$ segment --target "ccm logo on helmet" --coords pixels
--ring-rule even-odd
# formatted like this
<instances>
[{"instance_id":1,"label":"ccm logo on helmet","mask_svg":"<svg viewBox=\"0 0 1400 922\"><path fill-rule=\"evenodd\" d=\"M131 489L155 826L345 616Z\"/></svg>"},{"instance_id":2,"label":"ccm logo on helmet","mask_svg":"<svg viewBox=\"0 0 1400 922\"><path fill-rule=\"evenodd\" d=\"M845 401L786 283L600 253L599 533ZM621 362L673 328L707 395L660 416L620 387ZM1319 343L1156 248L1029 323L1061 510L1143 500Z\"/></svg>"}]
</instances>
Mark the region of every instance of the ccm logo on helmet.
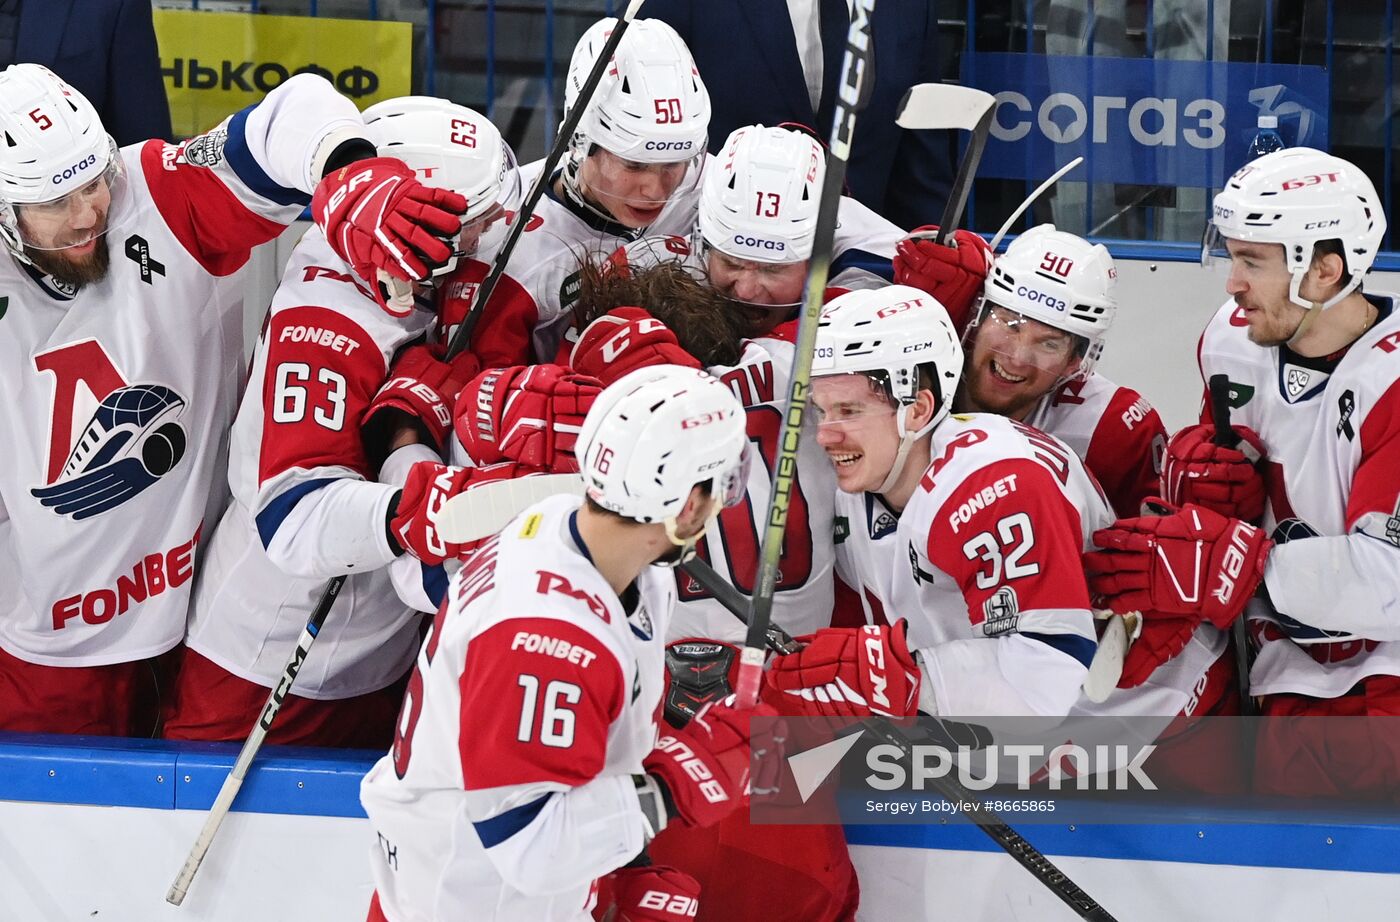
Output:
<instances>
[{"instance_id":1,"label":"ccm logo on helmet","mask_svg":"<svg viewBox=\"0 0 1400 922\"><path fill-rule=\"evenodd\" d=\"M657 151L689 151L695 146L695 142L691 141L647 141L644 145L644 150Z\"/></svg>"},{"instance_id":2,"label":"ccm logo on helmet","mask_svg":"<svg viewBox=\"0 0 1400 922\"><path fill-rule=\"evenodd\" d=\"M53 176L51 182L54 184L58 184L77 175L86 170L95 164L97 159L95 154L89 154L85 159L67 168L60 173Z\"/></svg>"},{"instance_id":3,"label":"ccm logo on helmet","mask_svg":"<svg viewBox=\"0 0 1400 922\"><path fill-rule=\"evenodd\" d=\"M1305 223L1304 230L1314 230L1335 227L1343 222L1339 219L1330 219Z\"/></svg>"},{"instance_id":4,"label":"ccm logo on helmet","mask_svg":"<svg viewBox=\"0 0 1400 922\"><path fill-rule=\"evenodd\" d=\"M1016 291L1017 295L1033 303L1042 303L1054 310L1062 312L1066 310L1066 302L1049 294L1023 286L1019 286Z\"/></svg>"},{"instance_id":5,"label":"ccm logo on helmet","mask_svg":"<svg viewBox=\"0 0 1400 922\"><path fill-rule=\"evenodd\" d=\"M732 240L737 245L772 251L780 251L785 250L785 242L768 240L751 236L735 235Z\"/></svg>"}]
</instances>

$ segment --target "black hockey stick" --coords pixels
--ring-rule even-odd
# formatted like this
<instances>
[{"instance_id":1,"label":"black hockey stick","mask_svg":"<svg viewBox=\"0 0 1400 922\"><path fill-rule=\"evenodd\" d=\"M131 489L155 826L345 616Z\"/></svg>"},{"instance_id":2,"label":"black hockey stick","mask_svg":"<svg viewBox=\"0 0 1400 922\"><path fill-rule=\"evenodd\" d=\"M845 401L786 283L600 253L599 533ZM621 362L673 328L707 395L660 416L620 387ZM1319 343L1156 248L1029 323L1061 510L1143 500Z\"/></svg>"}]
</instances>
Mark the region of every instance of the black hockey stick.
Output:
<instances>
[{"instance_id":1,"label":"black hockey stick","mask_svg":"<svg viewBox=\"0 0 1400 922\"><path fill-rule=\"evenodd\" d=\"M1213 442L1217 445L1228 448L1235 448L1241 440L1231 427L1230 384L1227 374L1214 374L1208 383L1214 430ZM1231 637L1234 648L1237 671L1237 686L1240 698L1241 714L1246 717L1256 716L1257 710L1254 700L1249 693L1249 663L1246 624L1246 616L1242 613L1231 626Z\"/></svg>"},{"instance_id":2,"label":"black hockey stick","mask_svg":"<svg viewBox=\"0 0 1400 922\"><path fill-rule=\"evenodd\" d=\"M1114 917L1017 831L984 805L978 812L963 814L1082 919L1092 922L1117 922ZM703 560L695 557L684 565L685 571L741 621L748 621L743 595ZM954 805L977 802L978 796L951 775L926 776L939 795ZM883 721L868 719L861 725L883 741L893 745L906 755L911 754L913 743L896 728ZM797 648L796 642L779 627L773 624L766 632L769 647L779 654L785 654Z\"/></svg>"},{"instance_id":3,"label":"black hockey stick","mask_svg":"<svg viewBox=\"0 0 1400 922\"><path fill-rule=\"evenodd\" d=\"M797 448L807 401L814 347L832 255L835 226L857 112L867 103L873 83L870 19L876 0L852 0L852 19L847 35L824 180L822 188L788 388L787 400L762 540L756 588L751 603L747 636L735 689L740 707L751 707L756 703L763 669L765 643L791 494L795 485Z\"/></svg>"},{"instance_id":4,"label":"black hockey stick","mask_svg":"<svg viewBox=\"0 0 1400 922\"><path fill-rule=\"evenodd\" d=\"M513 252L550 180L552 173L567 149L574 133L621 41L630 24L635 19L644 0L630 0L613 30L607 37L598 56L572 107L560 125L554 142L525 200L513 220L507 236L496 256L489 272L474 294L470 310L451 338L447 352L448 357L454 357L469 343L471 335Z\"/></svg>"}]
</instances>

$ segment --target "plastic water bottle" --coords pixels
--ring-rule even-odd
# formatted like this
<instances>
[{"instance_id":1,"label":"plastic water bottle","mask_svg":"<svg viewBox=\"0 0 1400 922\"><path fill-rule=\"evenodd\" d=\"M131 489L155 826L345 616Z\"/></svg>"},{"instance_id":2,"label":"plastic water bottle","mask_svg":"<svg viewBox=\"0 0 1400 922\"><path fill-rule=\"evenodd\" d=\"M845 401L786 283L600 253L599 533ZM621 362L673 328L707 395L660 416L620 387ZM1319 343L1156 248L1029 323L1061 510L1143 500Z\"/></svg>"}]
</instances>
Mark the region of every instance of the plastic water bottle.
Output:
<instances>
[{"instance_id":1,"label":"plastic water bottle","mask_svg":"<svg viewBox=\"0 0 1400 922\"><path fill-rule=\"evenodd\" d=\"M1259 115L1257 122L1257 131L1248 148L1247 155L1251 160L1285 148L1285 145L1277 130L1278 121L1277 116L1269 115Z\"/></svg>"}]
</instances>

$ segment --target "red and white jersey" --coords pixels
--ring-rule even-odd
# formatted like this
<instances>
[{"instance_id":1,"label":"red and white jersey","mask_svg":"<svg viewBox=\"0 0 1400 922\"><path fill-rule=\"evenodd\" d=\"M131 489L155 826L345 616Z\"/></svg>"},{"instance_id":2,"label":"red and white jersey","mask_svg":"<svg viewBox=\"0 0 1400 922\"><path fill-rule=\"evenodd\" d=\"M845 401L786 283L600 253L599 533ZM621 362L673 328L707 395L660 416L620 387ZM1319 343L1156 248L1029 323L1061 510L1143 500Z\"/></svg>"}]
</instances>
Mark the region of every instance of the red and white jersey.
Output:
<instances>
[{"instance_id":1,"label":"red and white jersey","mask_svg":"<svg viewBox=\"0 0 1400 922\"><path fill-rule=\"evenodd\" d=\"M371 868L384 915L392 922L425 922L468 918L482 922L586 922L594 880L635 858L645 846L646 825L633 780L657 738L654 717L663 687L664 641L675 594L670 570L648 567L638 579L630 613L589 559L573 522L582 499L558 495L529 508L464 563L423 647L410 683L393 750L373 767L361 784L361 800L378 837Z\"/></svg>"},{"instance_id":2,"label":"red and white jersey","mask_svg":"<svg viewBox=\"0 0 1400 922\"><path fill-rule=\"evenodd\" d=\"M572 309L578 293L579 266L587 259L602 262L619 247L642 234L560 197L548 188L530 218L509 261L497 293L492 296L492 311L502 311L511 318L507 326L516 329L527 325L533 330L533 362L551 362L572 320ZM697 218L699 186L672 197L646 234L683 235L690 232ZM527 187L533 183L544 161L536 161L521 167L521 180Z\"/></svg>"},{"instance_id":3,"label":"red and white jersey","mask_svg":"<svg viewBox=\"0 0 1400 922\"><path fill-rule=\"evenodd\" d=\"M1203 379L1226 373L1231 384L1232 425L1249 427L1259 435L1266 449L1265 477L1270 492L1264 523L1278 543L1270 553L1265 576L1268 597L1253 599L1248 609L1251 632L1261 648L1250 673L1253 694L1297 693L1326 698L1340 697L1369 674L1400 675L1400 540L1400 315L1391 296L1366 296L1380 310L1377 322L1341 355L1318 360L1301 358L1282 347L1262 348L1248 341L1246 324L1232 300L1221 308L1207 326L1199 348Z\"/></svg>"},{"instance_id":4,"label":"red and white jersey","mask_svg":"<svg viewBox=\"0 0 1400 922\"><path fill-rule=\"evenodd\" d=\"M747 596L752 594L757 577L762 539L771 492L772 471L778 452L797 324L788 322L763 338L747 341L740 362L734 367L711 366L709 373L727 383L746 409L748 434L756 449L745 500L721 513L716 526L696 550L718 573ZM786 525L786 536L773 598L773 621L793 635L809 634L830 624L833 598L835 476L824 452L810 433L799 441L796 474ZM679 602L669 640L699 637L743 644L746 626L682 571L676 573Z\"/></svg>"},{"instance_id":5,"label":"red and white jersey","mask_svg":"<svg viewBox=\"0 0 1400 922\"><path fill-rule=\"evenodd\" d=\"M0 480L0 644L18 659L47 665L90 666L141 659L171 649L184 634L196 557L223 505L223 456L241 377L241 289L230 277L247 262L251 248L276 237L309 203L313 157L328 135L364 134L356 108L320 79L309 75L290 79L258 105L235 114L217 127L178 146L155 140L121 149L127 187L113 199L105 241L112 262L104 280L73 291L7 257L1 258L0 379L7 397L0 409L0 423L10 447Z\"/></svg>"},{"instance_id":6,"label":"red and white jersey","mask_svg":"<svg viewBox=\"0 0 1400 922\"><path fill-rule=\"evenodd\" d=\"M348 698L387 686L407 672L418 647L417 617L397 597L385 568L396 556L385 530L389 506L412 461L434 457L425 445L400 450L385 467L385 483L376 483L361 438L359 420L384 381L395 353L406 343L422 337L434 315L415 309L400 317L379 306L364 283L331 250L319 228L311 228L292 252L255 353L248 385L232 433L229 480L234 498L210 537L185 644L240 678L272 688L331 576L349 576L299 674L296 694L316 699Z\"/></svg>"},{"instance_id":7,"label":"red and white jersey","mask_svg":"<svg viewBox=\"0 0 1400 922\"><path fill-rule=\"evenodd\" d=\"M895 514L878 495L837 493L837 564L842 578L859 594L871 622L908 618L910 647L919 651L924 673L919 708L928 713L965 716L1065 716L1077 699L1097 644L1081 559L1094 531L1114 521L1106 500L1075 452L1051 436L1008 418L989 414L952 415L933 430L930 446L932 462L902 514Z\"/></svg>"},{"instance_id":8,"label":"red and white jersey","mask_svg":"<svg viewBox=\"0 0 1400 922\"><path fill-rule=\"evenodd\" d=\"M1157 411L1134 389L1118 386L1095 372L1085 378L1067 382L1041 400L1024 422L1060 439L1073 449L1100 484L1118 517L1139 516L1143 499L1159 495L1160 475L1167 435Z\"/></svg>"}]
</instances>

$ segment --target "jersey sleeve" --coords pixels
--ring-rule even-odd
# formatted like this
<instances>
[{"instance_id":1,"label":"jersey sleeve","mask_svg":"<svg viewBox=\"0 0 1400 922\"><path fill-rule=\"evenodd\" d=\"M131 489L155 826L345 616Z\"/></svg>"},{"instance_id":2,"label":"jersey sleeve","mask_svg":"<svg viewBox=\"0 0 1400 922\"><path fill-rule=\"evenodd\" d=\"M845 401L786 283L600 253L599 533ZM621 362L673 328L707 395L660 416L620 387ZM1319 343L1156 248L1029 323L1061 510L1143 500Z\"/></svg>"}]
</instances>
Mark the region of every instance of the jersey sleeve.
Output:
<instances>
[{"instance_id":1,"label":"jersey sleeve","mask_svg":"<svg viewBox=\"0 0 1400 922\"><path fill-rule=\"evenodd\" d=\"M1090 441L1084 461L1099 483L1117 516L1126 518L1139 515L1143 499L1159 495L1161 465L1165 450L1167 433L1158 413L1137 392L1127 388L1119 388L1108 404Z\"/></svg>"},{"instance_id":2,"label":"jersey sleeve","mask_svg":"<svg viewBox=\"0 0 1400 922\"><path fill-rule=\"evenodd\" d=\"M524 616L496 624L471 640L461 681L460 756L467 815L496 870L512 887L531 894L581 886L635 857L645 842L645 823L631 776L603 774L611 726L621 713L627 691L621 667L612 650L591 632L568 620Z\"/></svg>"},{"instance_id":3,"label":"jersey sleeve","mask_svg":"<svg viewBox=\"0 0 1400 922\"><path fill-rule=\"evenodd\" d=\"M263 546L277 566L294 575L323 577L383 566L395 557L385 532L386 510L397 487L394 483L375 483L360 436L359 420L387 373L383 352L368 332L344 313L325 307L305 305L278 310L271 316L265 336L262 390L262 428L258 450L258 487L254 518Z\"/></svg>"},{"instance_id":4,"label":"jersey sleeve","mask_svg":"<svg viewBox=\"0 0 1400 922\"><path fill-rule=\"evenodd\" d=\"M1264 579L1271 599L1276 610L1314 628L1380 641L1400 640L1400 482L1395 473L1400 470L1400 381L1395 381L1381 395L1359 428L1360 458L1352 480L1346 512L1346 535L1310 537L1276 545L1269 556Z\"/></svg>"},{"instance_id":5,"label":"jersey sleeve","mask_svg":"<svg viewBox=\"0 0 1400 922\"><path fill-rule=\"evenodd\" d=\"M341 142L367 136L356 107L320 77L305 73L288 79L259 103L236 113L208 132L177 145L151 140L140 149L140 166L158 212L184 247L207 271L216 276L230 275L245 264L253 247L277 237L309 204L325 157Z\"/></svg>"},{"instance_id":6,"label":"jersey sleeve","mask_svg":"<svg viewBox=\"0 0 1400 922\"><path fill-rule=\"evenodd\" d=\"M846 290L879 287L893 282L893 259L896 244L904 235L904 231L860 202L848 196L841 196L838 207L838 224L833 246L833 257L829 272L829 286Z\"/></svg>"},{"instance_id":7,"label":"jersey sleeve","mask_svg":"<svg viewBox=\"0 0 1400 922\"><path fill-rule=\"evenodd\" d=\"M920 651L928 681L921 695L921 708L939 713L971 716L1004 713L1064 716L1077 698L1097 645L1081 559L1083 544L1079 515L1047 468L1027 459L1011 459L979 469L949 493L931 524L927 549L930 562L960 586L975 637L950 641Z\"/></svg>"}]
</instances>

